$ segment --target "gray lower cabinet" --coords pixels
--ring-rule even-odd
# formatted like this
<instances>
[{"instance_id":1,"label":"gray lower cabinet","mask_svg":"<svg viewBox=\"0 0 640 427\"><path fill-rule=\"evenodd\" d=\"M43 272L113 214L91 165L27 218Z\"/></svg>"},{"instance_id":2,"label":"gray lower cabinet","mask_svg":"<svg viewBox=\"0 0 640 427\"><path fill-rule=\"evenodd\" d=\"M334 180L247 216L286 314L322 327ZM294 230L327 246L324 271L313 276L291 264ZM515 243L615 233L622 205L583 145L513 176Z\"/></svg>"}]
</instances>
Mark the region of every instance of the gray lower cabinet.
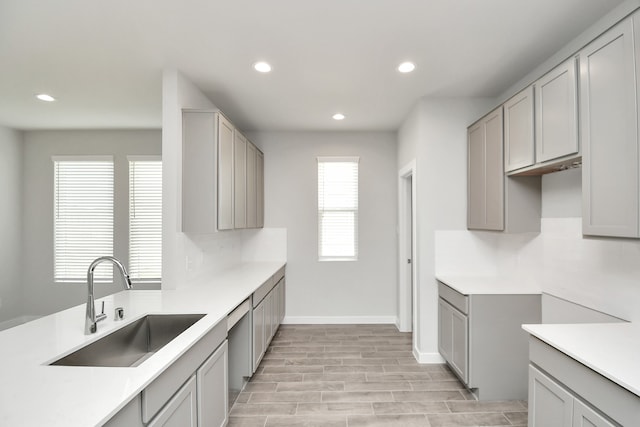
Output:
<instances>
[{"instance_id":1,"label":"gray lower cabinet","mask_svg":"<svg viewBox=\"0 0 640 427\"><path fill-rule=\"evenodd\" d=\"M573 422L572 427L615 427L615 425L607 420L593 409L583 402L577 399L574 401Z\"/></svg>"},{"instance_id":2,"label":"gray lower cabinet","mask_svg":"<svg viewBox=\"0 0 640 427\"><path fill-rule=\"evenodd\" d=\"M529 427L615 427L616 425L600 414L558 383L533 366L530 366Z\"/></svg>"},{"instance_id":3,"label":"gray lower cabinet","mask_svg":"<svg viewBox=\"0 0 640 427\"><path fill-rule=\"evenodd\" d=\"M528 427L605 427L636 426L640 417L640 397L618 385L572 358L534 337L530 337L530 347L528 419Z\"/></svg>"},{"instance_id":4,"label":"gray lower cabinet","mask_svg":"<svg viewBox=\"0 0 640 427\"><path fill-rule=\"evenodd\" d=\"M198 427L196 395L196 375L193 375L176 393L157 415L148 425L148 427Z\"/></svg>"},{"instance_id":5,"label":"gray lower cabinet","mask_svg":"<svg viewBox=\"0 0 640 427\"><path fill-rule=\"evenodd\" d=\"M253 328L253 372L255 372L259 365L271 341L275 335L284 317L285 304L284 297L285 288L284 267L253 293L253 312L252 316Z\"/></svg>"},{"instance_id":6,"label":"gray lower cabinet","mask_svg":"<svg viewBox=\"0 0 640 427\"><path fill-rule=\"evenodd\" d=\"M197 403L198 427L222 427L226 425L228 421L228 344L226 340L204 363L196 372L197 386Z\"/></svg>"},{"instance_id":7,"label":"gray lower cabinet","mask_svg":"<svg viewBox=\"0 0 640 427\"><path fill-rule=\"evenodd\" d=\"M451 367L463 382L468 382L468 317L442 298L439 298L439 350L441 354L449 363Z\"/></svg>"},{"instance_id":8,"label":"gray lower cabinet","mask_svg":"<svg viewBox=\"0 0 640 427\"><path fill-rule=\"evenodd\" d=\"M226 322L220 322L174 362L138 395L104 425L111 427L172 426L217 427L226 425L228 406L228 362L226 337L227 333Z\"/></svg>"},{"instance_id":9,"label":"gray lower cabinet","mask_svg":"<svg viewBox=\"0 0 640 427\"><path fill-rule=\"evenodd\" d=\"M252 317L253 319L253 371L255 372L263 357L266 349L265 344L265 302L264 300L254 308Z\"/></svg>"},{"instance_id":10,"label":"gray lower cabinet","mask_svg":"<svg viewBox=\"0 0 640 427\"><path fill-rule=\"evenodd\" d=\"M475 294L465 295L442 283L439 283L439 310L438 343L439 351L452 370L479 400L496 400L527 399L528 385L528 349L527 334L521 329L521 325L527 323L540 323L541 313L541 296L537 294Z\"/></svg>"},{"instance_id":11,"label":"gray lower cabinet","mask_svg":"<svg viewBox=\"0 0 640 427\"><path fill-rule=\"evenodd\" d=\"M574 399L572 395L561 386L532 366L529 366L529 373L530 377L529 394L529 426L560 427L572 427L573 407Z\"/></svg>"}]
</instances>

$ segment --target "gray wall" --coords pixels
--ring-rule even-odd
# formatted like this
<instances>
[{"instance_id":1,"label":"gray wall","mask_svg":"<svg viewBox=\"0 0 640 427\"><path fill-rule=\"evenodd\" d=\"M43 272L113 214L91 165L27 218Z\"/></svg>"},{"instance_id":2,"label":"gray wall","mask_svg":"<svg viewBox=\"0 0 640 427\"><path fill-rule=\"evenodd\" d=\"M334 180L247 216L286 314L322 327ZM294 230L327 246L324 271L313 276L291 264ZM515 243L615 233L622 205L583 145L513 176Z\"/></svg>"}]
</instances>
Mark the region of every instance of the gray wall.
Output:
<instances>
[{"instance_id":1,"label":"gray wall","mask_svg":"<svg viewBox=\"0 0 640 427\"><path fill-rule=\"evenodd\" d=\"M291 322L301 321L310 322L365 321L394 322L396 317L396 231L397 219L396 142L394 133L358 132L260 132L247 135L265 154L265 227L283 227L287 229L287 319ZM319 262L317 252L317 156L359 156L359 256L357 262Z\"/></svg>"},{"instance_id":2,"label":"gray wall","mask_svg":"<svg viewBox=\"0 0 640 427\"><path fill-rule=\"evenodd\" d=\"M437 346L437 286L435 278L435 230L466 230L467 145L466 128L486 111L493 101L489 99L449 98L423 98L409 115L398 132L398 159L396 167L399 171L412 160L416 160L417 246L417 264L418 276L416 280L418 315L414 341L415 349L421 361L431 363L441 361Z\"/></svg>"},{"instance_id":3,"label":"gray wall","mask_svg":"<svg viewBox=\"0 0 640 427\"><path fill-rule=\"evenodd\" d=\"M55 155L114 155L114 188L115 218L114 255L124 261L128 260L128 174L127 155L161 155L161 132L157 130L97 130L93 131L29 131L24 134L23 263L24 313L30 315L45 315L86 302L86 284L62 284L53 282L53 163L51 157ZM96 284L96 296L102 296L122 290L122 286L117 278L115 284Z\"/></svg>"},{"instance_id":4,"label":"gray wall","mask_svg":"<svg viewBox=\"0 0 640 427\"><path fill-rule=\"evenodd\" d=\"M542 218L557 218L582 217L582 201L581 197L582 181L582 168L576 168L544 175L542 178Z\"/></svg>"},{"instance_id":5,"label":"gray wall","mask_svg":"<svg viewBox=\"0 0 640 427\"><path fill-rule=\"evenodd\" d=\"M21 249L22 245L21 238L22 221L21 216L22 192L22 161L23 153L21 132L4 127L0 127L0 194L2 194L2 203L0 203L0 323L22 315L22 294Z\"/></svg>"}]
</instances>

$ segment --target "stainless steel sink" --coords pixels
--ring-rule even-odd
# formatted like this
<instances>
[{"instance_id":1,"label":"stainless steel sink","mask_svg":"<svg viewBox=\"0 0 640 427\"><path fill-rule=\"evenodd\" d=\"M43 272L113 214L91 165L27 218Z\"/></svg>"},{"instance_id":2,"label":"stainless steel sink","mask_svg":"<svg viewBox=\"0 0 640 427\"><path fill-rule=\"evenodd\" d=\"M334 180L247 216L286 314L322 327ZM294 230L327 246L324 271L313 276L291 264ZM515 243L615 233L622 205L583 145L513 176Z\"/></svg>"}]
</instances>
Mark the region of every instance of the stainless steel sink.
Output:
<instances>
[{"instance_id":1,"label":"stainless steel sink","mask_svg":"<svg viewBox=\"0 0 640 427\"><path fill-rule=\"evenodd\" d=\"M204 316L204 314L169 314L167 315L148 315L70 354L49 364L52 365L108 367L133 367L137 366L179 335Z\"/></svg>"}]
</instances>

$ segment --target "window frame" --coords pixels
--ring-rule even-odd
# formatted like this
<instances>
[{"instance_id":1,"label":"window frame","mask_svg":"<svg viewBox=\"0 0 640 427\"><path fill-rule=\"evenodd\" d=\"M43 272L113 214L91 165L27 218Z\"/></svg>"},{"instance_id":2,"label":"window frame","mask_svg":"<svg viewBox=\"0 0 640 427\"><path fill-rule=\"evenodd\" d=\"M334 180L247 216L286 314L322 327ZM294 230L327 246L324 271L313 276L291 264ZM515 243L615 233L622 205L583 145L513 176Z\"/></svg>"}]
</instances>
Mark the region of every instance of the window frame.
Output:
<instances>
[{"instance_id":1,"label":"window frame","mask_svg":"<svg viewBox=\"0 0 640 427\"><path fill-rule=\"evenodd\" d=\"M317 216L318 262L328 262L337 261L341 262L350 261L358 261L359 257L359 247L358 243L359 235L359 177L360 171L359 164L360 158L357 156L318 156L317 161L316 176L317 182L316 189ZM331 209L321 208L320 193L321 178L320 173L320 163L351 163L355 164L355 194L354 207L343 207L336 209ZM354 251L353 255L335 255L337 254L324 255L323 244L324 240L322 231L323 227L323 213L328 211L337 212L354 212L353 247Z\"/></svg>"},{"instance_id":2,"label":"window frame","mask_svg":"<svg viewBox=\"0 0 640 427\"><path fill-rule=\"evenodd\" d=\"M162 278L162 195L162 155L127 155L128 185L127 221L127 258L128 272L131 278L133 284L161 284ZM147 278L139 278L135 276L136 272L134 269L132 261L132 226L131 222L132 218L132 202L134 197L132 193L133 187L131 164L136 162L156 162L160 163L160 198L161 202L160 207L160 273L159 277Z\"/></svg>"},{"instance_id":3,"label":"window frame","mask_svg":"<svg viewBox=\"0 0 640 427\"><path fill-rule=\"evenodd\" d=\"M60 201L59 192L60 191L59 178L59 163L64 162L102 162L111 164L111 178L110 182L111 188L111 217L110 250L101 251L94 254L87 258L86 269L90 265L91 261L99 256L108 255L113 256L115 248L115 217L116 213L115 204L115 180L116 168L114 156L110 155L55 155L51 157L53 165L53 258L53 283L86 283L86 270L83 270L79 277L68 277L59 275L58 258L63 255L59 252L59 226ZM97 268L95 272L95 283L113 283L113 267L105 265ZM107 243L110 238L106 238Z\"/></svg>"}]
</instances>

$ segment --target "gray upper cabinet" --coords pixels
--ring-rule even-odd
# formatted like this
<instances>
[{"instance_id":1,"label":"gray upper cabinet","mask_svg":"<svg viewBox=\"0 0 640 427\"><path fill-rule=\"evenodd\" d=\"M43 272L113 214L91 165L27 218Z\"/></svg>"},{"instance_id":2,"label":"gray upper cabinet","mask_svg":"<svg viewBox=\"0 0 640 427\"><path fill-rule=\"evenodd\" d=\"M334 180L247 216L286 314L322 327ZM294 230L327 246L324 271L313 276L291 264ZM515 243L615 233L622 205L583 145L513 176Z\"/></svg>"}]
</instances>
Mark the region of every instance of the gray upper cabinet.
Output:
<instances>
[{"instance_id":1,"label":"gray upper cabinet","mask_svg":"<svg viewBox=\"0 0 640 427\"><path fill-rule=\"evenodd\" d=\"M534 90L532 85L505 102L504 107L505 171L509 172L533 165L535 161L534 118Z\"/></svg>"},{"instance_id":2,"label":"gray upper cabinet","mask_svg":"<svg viewBox=\"0 0 640 427\"><path fill-rule=\"evenodd\" d=\"M468 229L504 230L504 189L503 154L503 128L502 107L499 107L468 128L468 219Z\"/></svg>"},{"instance_id":3,"label":"gray upper cabinet","mask_svg":"<svg viewBox=\"0 0 640 427\"><path fill-rule=\"evenodd\" d=\"M536 158L539 163L572 155L579 152L578 132L578 107L576 62L575 58L570 58L535 82L536 112L535 116L536 136Z\"/></svg>"},{"instance_id":4,"label":"gray upper cabinet","mask_svg":"<svg viewBox=\"0 0 640 427\"><path fill-rule=\"evenodd\" d=\"M605 33L580 52L581 133L583 144L583 234L589 235L628 237L639 237L638 228L639 215L638 134L638 68L640 59L637 54L639 34L634 37L634 25L640 29L640 18L635 14L633 18L628 18Z\"/></svg>"},{"instance_id":5,"label":"gray upper cabinet","mask_svg":"<svg viewBox=\"0 0 640 427\"><path fill-rule=\"evenodd\" d=\"M262 160L258 163L258 153L262 156L254 145L243 136L224 115L217 110L192 110L184 109L183 114L182 193L182 232L209 233L222 230L262 227L262 222L257 222L262 216L264 202L262 192L257 195L257 185L261 190L263 181Z\"/></svg>"},{"instance_id":6,"label":"gray upper cabinet","mask_svg":"<svg viewBox=\"0 0 640 427\"><path fill-rule=\"evenodd\" d=\"M234 137L234 224L234 228L246 228L246 223L247 176L246 163L247 140L242 134L236 131Z\"/></svg>"},{"instance_id":7,"label":"gray upper cabinet","mask_svg":"<svg viewBox=\"0 0 640 427\"><path fill-rule=\"evenodd\" d=\"M234 202L233 198L234 194L234 170L233 172L234 158L233 152L234 144L234 127L225 117L219 114L218 141L218 230L228 230L234 228Z\"/></svg>"},{"instance_id":8,"label":"gray upper cabinet","mask_svg":"<svg viewBox=\"0 0 640 427\"><path fill-rule=\"evenodd\" d=\"M257 227L260 228L264 227L264 155L259 149L257 152L256 177L256 182L257 216Z\"/></svg>"},{"instance_id":9,"label":"gray upper cabinet","mask_svg":"<svg viewBox=\"0 0 640 427\"><path fill-rule=\"evenodd\" d=\"M183 115L182 190L182 232L198 232L209 233L217 230L217 175L216 171L217 159L217 140L220 115L210 111L184 110Z\"/></svg>"},{"instance_id":10,"label":"gray upper cabinet","mask_svg":"<svg viewBox=\"0 0 640 427\"><path fill-rule=\"evenodd\" d=\"M257 149L251 142L247 146L246 162L247 166L247 228L253 228L257 227L257 178L256 174L257 170Z\"/></svg>"}]
</instances>

